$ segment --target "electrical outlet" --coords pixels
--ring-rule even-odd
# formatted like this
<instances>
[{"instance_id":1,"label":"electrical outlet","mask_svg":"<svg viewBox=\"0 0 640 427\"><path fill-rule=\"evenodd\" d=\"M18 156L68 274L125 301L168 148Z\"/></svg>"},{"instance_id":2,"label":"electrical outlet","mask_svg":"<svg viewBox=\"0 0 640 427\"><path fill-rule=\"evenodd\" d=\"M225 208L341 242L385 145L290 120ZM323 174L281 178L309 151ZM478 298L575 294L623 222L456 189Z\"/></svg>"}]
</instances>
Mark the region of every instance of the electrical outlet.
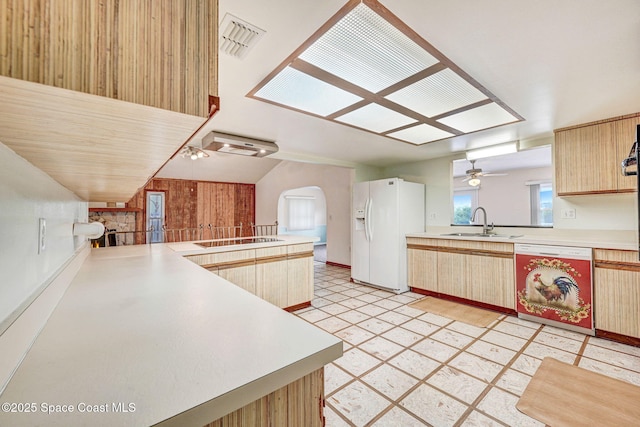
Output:
<instances>
[{"instance_id":1,"label":"electrical outlet","mask_svg":"<svg viewBox=\"0 0 640 427\"><path fill-rule=\"evenodd\" d=\"M434 220L437 219L437 216L435 212L431 212L430 214L429 212L429 218L430 220Z\"/></svg>"},{"instance_id":2,"label":"electrical outlet","mask_svg":"<svg viewBox=\"0 0 640 427\"><path fill-rule=\"evenodd\" d=\"M39 218L39 222L38 243L38 253L41 253L45 251L46 225L46 219L44 218Z\"/></svg>"},{"instance_id":3,"label":"electrical outlet","mask_svg":"<svg viewBox=\"0 0 640 427\"><path fill-rule=\"evenodd\" d=\"M564 219L576 219L576 210L571 208L572 209L562 209L561 212L561 218Z\"/></svg>"}]
</instances>

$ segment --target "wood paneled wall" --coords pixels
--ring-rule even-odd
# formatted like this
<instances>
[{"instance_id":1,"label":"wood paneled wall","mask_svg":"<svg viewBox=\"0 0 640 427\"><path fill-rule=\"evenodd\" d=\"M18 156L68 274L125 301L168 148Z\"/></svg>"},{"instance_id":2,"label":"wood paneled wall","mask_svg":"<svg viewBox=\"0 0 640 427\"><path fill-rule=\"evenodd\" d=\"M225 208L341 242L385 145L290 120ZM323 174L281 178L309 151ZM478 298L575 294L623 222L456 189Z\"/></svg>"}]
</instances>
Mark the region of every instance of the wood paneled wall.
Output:
<instances>
[{"instance_id":1,"label":"wood paneled wall","mask_svg":"<svg viewBox=\"0 0 640 427\"><path fill-rule=\"evenodd\" d=\"M201 181L154 178L127 203L128 208L142 208L142 214L136 216L136 230L145 230L146 210L146 191L165 191L165 226L169 229L197 228L200 224L218 226L228 226L243 225L243 235L247 236L251 234L250 224L255 221L255 184L207 182Z\"/></svg>"},{"instance_id":2,"label":"wood paneled wall","mask_svg":"<svg viewBox=\"0 0 640 427\"><path fill-rule=\"evenodd\" d=\"M217 96L218 0L0 0L0 75L117 99L203 117L209 116L209 95Z\"/></svg>"}]
</instances>

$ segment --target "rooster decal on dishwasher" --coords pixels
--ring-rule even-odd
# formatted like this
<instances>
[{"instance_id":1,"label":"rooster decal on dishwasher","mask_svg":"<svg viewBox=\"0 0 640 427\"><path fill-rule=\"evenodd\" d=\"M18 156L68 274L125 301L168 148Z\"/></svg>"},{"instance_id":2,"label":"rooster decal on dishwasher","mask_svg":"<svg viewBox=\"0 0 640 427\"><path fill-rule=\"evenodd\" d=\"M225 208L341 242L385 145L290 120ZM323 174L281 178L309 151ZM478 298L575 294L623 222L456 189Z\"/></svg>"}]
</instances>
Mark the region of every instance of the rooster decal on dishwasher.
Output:
<instances>
[{"instance_id":1,"label":"rooster decal on dishwasher","mask_svg":"<svg viewBox=\"0 0 640 427\"><path fill-rule=\"evenodd\" d=\"M537 279L537 283L534 288L545 298L547 302L556 301L566 301L567 297L572 291L576 293L576 296L579 292L579 288L575 282L571 278L564 276L556 277L549 286L543 282L538 275Z\"/></svg>"}]
</instances>

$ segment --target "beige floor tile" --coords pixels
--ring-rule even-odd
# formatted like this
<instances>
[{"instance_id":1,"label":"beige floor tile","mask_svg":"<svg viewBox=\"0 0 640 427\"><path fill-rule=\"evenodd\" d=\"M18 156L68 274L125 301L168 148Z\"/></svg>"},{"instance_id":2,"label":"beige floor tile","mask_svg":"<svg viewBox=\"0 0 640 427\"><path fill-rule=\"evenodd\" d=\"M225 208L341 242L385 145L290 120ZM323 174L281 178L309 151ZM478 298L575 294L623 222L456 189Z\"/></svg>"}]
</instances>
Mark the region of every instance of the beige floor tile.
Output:
<instances>
[{"instance_id":1,"label":"beige floor tile","mask_svg":"<svg viewBox=\"0 0 640 427\"><path fill-rule=\"evenodd\" d=\"M387 298L396 295L395 293L388 291L377 289L370 294L375 295L383 298Z\"/></svg>"},{"instance_id":2,"label":"beige floor tile","mask_svg":"<svg viewBox=\"0 0 640 427\"><path fill-rule=\"evenodd\" d=\"M363 426L391 405L392 403L377 393L360 381L355 381L332 395L325 401L342 414L357 426Z\"/></svg>"},{"instance_id":3,"label":"beige floor tile","mask_svg":"<svg viewBox=\"0 0 640 427\"><path fill-rule=\"evenodd\" d=\"M371 318L359 323L358 326L359 326L375 334L380 334L389 330L395 326L380 319L380 315L376 318Z\"/></svg>"},{"instance_id":4,"label":"beige floor tile","mask_svg":"<svg viewBox=\"0 0 640 427\"><path fill-rule=\"evenodd\" d=\"M321 307L322 310L333 315L335 315L343 313L350 310L349 309L349 308L344 306L344 305L337 303L332 303L332 304Z\"/></svg>"},{"instance_id":5,"label":"beige floor tile","mask_svg":"<svg viewBox=\"0 0 640 427\"><path fill-rule=\"evenodd\" d=\"M540 325L537 324L538 328L534 328L527 326L511 322L508 316L505 320L499 323L493 327L493 330L501 332L523 339L527 340L531 338L536 332ZM531 322L527 322L528 324L537 325Z\"/></svg>"},{"instance_id":6,"label":"beige floor tile","mask_svg":"<svg viewBox=\"0 0 640 427\"><path fill-rule=\"evenodd\" d=\"M402 351L404 347L378 336L367 341L359 345L359 348L376 357L382 360L386 360L392 357Z\"/></svg>"},{"instance_id":7,"label":"beige floor tile","mask_svg":"<svg viewBox=\"0 0 640 427\"><path fill-rule=\"evenodd\" d=\"M330 407L326 406L324 409L324 413L326 425L326 427L351 427L351 425L345 421Z\"/></svg>"},{"instance_id":8,"label":"beige floor tile","mask_svg":"<svg viewBox=\"0 0 640 427\"><path fill-rule=\"evenodd\" d=\"M532 377L512 369L509 369L502 375L496 383L497 386L518 396L521 396Z\"/></svg>"},{"instance_id":9,"label":"beige floor tile","mask_svg":"<svg viewBox=\"0 0 640 427\"><path fill-rule=\"evenodd\" d=\"M527 344L527 340L523 339L502 332L491 330L484 335L480 338L483 341L487 342L506 348L516 351L518 351L523 348Z\"/></svg>"},{"instance_id":10,"label":"beige floor tile","mask_svg":"<svg viewBox=\"0 0 640 427\"><path fill-rule=\"evenodd\" d=\"M346 300L350 298L349 296L339 293L332 293L334 294L327 295L322 298L335 302L338 302Z\"/></svg>"},{"instance_id":11,"label":"beige floor tile","mask_svg":"<svg viewBox=\"0 0 640 427\"><path fill-rule=\"evenodd\" d=\"M331 315L321 310L313 308L315 309L311 310L310 310L300 314L296 313L298 316L312 323L325 319L331 316Z\"/></svg>"},{"instance_id":12,"label":"beige floor tile","mask_svg":"<svg viewBox=\"0 0 640 427\"><path fill-rule=\"evenodd\" d=\"M342 305L352 309L356 309L363 306L369 304L364 301L359 300L354 298L350 298L350 299L342 301L339 303Z\"/></svg>"},{"instance_id":13,"label":"beige floor tile","mask_svg":"<svg viewBox=\"0 0 640 427\"><path fill-rule=\"evenodd\" d=\"M359 376L382 363L380 360L357 348L352 348L344 353L342 357L334 361L334 363L344 369L348 372L355 376Z\"/></svg>"},{"instance_id":14,"label":"beige floor tile","mask_svg":"<svg viewBox=\"0 0 640 427\"><path fill-rule=\"evenodd\" d=\"M390 323L394 325L399 325L406 322L411 319L411 317L392 311L390 311L379 315L377 318L385 321Z\"/></svg>"},{"instance_id":15,"label":"beige floor tile","mask_svg":"<svg viewBox=\"0 0 640 427\"><path fill-rule=\"evenodd\" d=\"M429 426L396 406L386 413L380 418L372 424L372 427L425 427ZM331 427L328 424L327 427Z\"/></svg>"},{"instance_id":16,"label":"beige floor tile","mask_svg":"<svg viewBox=\"0 0 640 427\"><path fill-rule=\"evenodd\" d=\"M429 338L428 338L412 346L412 349L439 362L443 363L452 357L460 351L459 349Z\"/></svg>"},{"instance_id":17,"label":"beige floor tile","mask_svg":"<svg viewBox=\"0 0 640 427\"><path fill-rule=\"evenodd\" d=\"M506 425L499 422L477 411L473 411L463 422L460 427L503 427Z\"/></svg>"},{"instance_id":18,"label":"beige floor tile","mask_svg":"<svg viewBox=\"0 0 640 427\"><path fill-rule=\"evenodd\" d=\"M459 349L463 348L473 341L472 337L447 329L442 329L430 335L430 337L441 342L446 343Z\"/></svg>"},{"instance_id":19,"label":"beige floor tile","mask_svg":"<svg viewBox=\"0 0 640 427\"><path fill-rule=\"evenodd\" d=\"M336 317L354 324L357 323L361 322L370 318L370 316L358 311L354 310L351 310L337 315Z\"/></svg>"},{"instance_id":20,"label":"beige floor tile","mask_svg":"<svg viewBox=\"0 0 640 427\"><path fill-rule=\"evenodd\" d=\"M329 363L331 364L326 365L324 374L325 382L325 396L327 396L334 392L337 389L350 381L351 381L355 378L338 367L333 363Z\"/></svg>"},{"instance_id":21,"label":"beige floor tile","mask_svg":"<svg viewBox=\"0 0 640 427\"><path fill-rule=\"evenodd\" d=\"M518 356L516 360L512 363L511 368L524 373L528 375L533 376L543 360L534 357L522 354L523 355Z\"/></svg>"},{"instance_id":22,"label":"beige floor tile","mask_svg":"<svg viewBox=\"0 0 640 427\"><path fill-rule=\"evenodd\" d=\"M387 311L387 310L379 306L374 305L370 304L368 304L357 308L357 310L362 312L371 316L376 316L383 313Z\"/></svg>"},{"instance_id":23,"label":"beige floor tile","mask_svg":"<svg viewBox=\"0 0 640 427\"><path fill-rule=\"evenodd\" d=\"M314 324L328 332L333 333L350 326L350 323L336 317L330 317L319 321Z\"/></svg>"},{"instance_id":24,"label":"beige floor tile","mask_svg":"<svg viewBox=\"0 0 640 427\"><path fill-rule=\"evenodd\" d=\"M441 328L440 326L436 325L417 319L413 319L401 325L403 328L415 332L424 336L427 336Z\"/></svg>"},{"instance_id":25,"label":"beige floor tile","mask_svg":"<svg viewBox=\"0 0 640 427\"><path fill-rule=\"evenodd\" d=\"M425 378L442 365L440 363L421 354L411 350L406 350L386 362L408 373L421 380Z\"/></svg>"},{"instance_id":26,"label":"beige floor tile","mask_svg":"<svg viewBox=\"0 0 640 427\"><path fill-rule=\"evenodd\" d=\"M314 290L314 296L319 297L324 297L324 296L333 294L333 292L324 288L318 288Z\"/></svg>"},{"instance_id":27,"label":"beige floor tile","mask_svg":"<svg viewBox=\"0 0 640 427\"><path fill-rule=\"evenodd\" d=\"M519 398L514 395L493 387L481 402L477 406L478 409L500 420L510 426L533 427L544 427L544 424L518 411L515 406Z\"/></svg>"},{"instance_id":28,"label":"beige floor tile","mask_svg":"<svg viewBox=\"0 0 640 427\"><path fill-rule=\"evenodd\" d=\"M348 289L344 291L341 291L341 293L350 297L354 297L365 294L359 290L355 289Z\"/></svg>"},{"instance_id":29,"label":"beige floor tile","mask_svg":"<svg viewBox=\"0 0 640 427\"><path fill-rule=\"evenodd\" d=\"M468 347L465 351L498 363L504 365L508 364L516 354L516 352L499 346L482 341L476 341Z\"/></svg>"},{"instance_id":30,"label":"beige floor tile","mask_svg":"<svg viewBox=\"0 0 640 427\"><path fill-rule=\"evenodd\" d=\"M387 309L390 310L403 306L403 304L389 299L381 299L383 300L376 301L371 304L373 304Z\"/></svg>"},{"instance_id":31,"label":"beige floor tile","mask_svg":"<svg viewBox=\"0 0 640 427\"><path fill-rule=\"evenodd\" d=\"M398 403L400 405L431 425L444 427L449 426L453 426L467 409L466 405L450 397L428 385L423 384Z\"/></svg>"},{"instance_id":32,"label":"beige floor tile","mask_svg":"<svg viewBox=\"0 0 640 427\"><path fill-rule=\"evenodd\" d=\"M406 347L409 347L424 338L424 336L420 334L410 331L401 327L396 327L382 334L382 336L388 339Z\"/></svg>"},{"instance_id":33,"label":"beige floor tile","mask_svg":"<svg viewBox=\"0 0 640 427\"><path fill-rule=\"evenodd\" d=\"M605 348L591 345L587 345L584 352L584 356L593 359L601 361L619 367L637 372L640 372L640 357L629 355Z\"/></svg>"},{"instance_id":34,"label":"beige floor tile","mask_svg":"<svg viewBox=\"0 0 640 427\"><path fill-rule=\"evenodd\" d=\"M366 302L369 303L373 303L373 302L381 300L382 298L378 296L371 294L364 294L357 297L356 298Z\"/></svg>"},{"instance_id":35,"label":"beige floor tile","mask_svg":"<svg viewBox=\"0 0 640 427\"><path fill-rule=\"evenodd\" d=\"M587 336L584 334L577 332L559 328L549 325L545 325L542 330L544 333L548 333L561 336L565 338L583 342Z\"/></svg>"},{"instance_id":36,"label":"beige floor tile","mask_svg":"<svg viewBox=\"0 0 640 427\"><path fill-rule=\"evenodd\" d=\"M444 366L428 379L427 383L438 389L447 393L468 404L472 404L480 394L484 391L488 384L450 367Z\"/></svg>"},{"instance_id":37,"label":"beige floor tile","mask_svg":"<svg viewBox=\"0 0 640 427\"><path fill-rule=\"evenodd\" d=\"M447 325L446 328L453 331L458 332L471 337L477 337L487 332L488 329L475 326L462 322L458 321L454 321L453 323Z\"/></svg>"},{"instance_id":38,"label":"beige floor tile","mask_svg":"<svg viewBox=\"0 0 640 427\"><path fill-rule=\"evenodd\" d=\"M640 357L640 347L634 347L605 339L598 338L594 337L590 337L588 341L589 345L594 345L598 347L602 347L622 353L636 356Z\"/></svg>"},{"instance_id":39,"label":"beige floor tile","mask_svg":"<svg viewBox=\"0 0 640 427\"><path fill-rule=\"evenodd\" d=\"M384 364L360 378L360 379L392 400L396 400L418 383L418 380L410 376L388 364Z\"/></svg>"},{"instance_id":40,"label":"beige floor tile","mask_svg":"<svg viewBox=\"0 0 640 427\"><path fill-rule=\"evenodd\" d=\"M311 302L312 306L316 308L319 308L328 305L333 304L333 302L325 299L321 297L315 297Z\"/></svg>"},{"instance_id":41,"label":"beige floor tile","mask_svg":"<svg viewBox=\"0 0 640 427\"><path fill-rule=\"evenodd\" d=\"M406 305L395 308L393 311L402 314L412 317L417 317L425 313L424 312L424 311L413 308Z\"/></svg>"},{"instance_id":42,"label":"beige floor tile","mask_svg":"<svg viewBox=\"0 0 640 427\"><path fill-rule=\"evenodd\" d=\"M596 372L631 383L640 387L640 373L622 368L618 366L589 358L583 357L580 361L578 366Z\"/></svg>"},{"instance_id":43,"label":"beige floor tile","mask_svg":"<svg viewBox=\"0 0 640 427\"><path fill-rule=\"evenodd\" d=\"M463 352L450 361L448 365L487 382L493 381L503 368L503 366L497 363L465 352Z\"/></svg>"},{"instance_id":44,"label":"beige floor tile","mask_svg":"<svg viewBox=\"0 0 640 427\"><path fill-rule=\"evenodd\" d=\"M375 336L374 334L366 330L354 325L351 326L334 333L334 335L355 346Z\"/></svg>"},{"instance_id":45,"label":"beige floor tile","mask_svg":"<svg viewBox=\"0 0 640 427\"><path fill-rule=\"evenodd\" d=\"M575 354L563 351L559 349L552 347L533 342L524 349L523 353L537 358L542 359L545 357L552 357L556 359L566 363L573 364L577 356Z\"/></svg>"},{"instance_id":46,"label":"beige floor tile","mask_svg":"<svg viewBox=\"0 0 640 427\"><path fill-rule=\"evenodd\" d=\"M577 354L582 346L585 336L581 334L582 340L578 340L567 338L563 336L546 332L548 328L544 327L546 328L535 337L534 342L542 344L569 352Z\"/></svg>"},{"instance_id":47,"label":"beige floor tile","mask_svg":"<svg viewBox=\"0 0 640 427\"><path fill-rule=\"evenodd\" d=\"M389 300L401 303L402 304L407 304L411 303L415 301L415 298L405 294L401 294L399 295L395 295L388 298Z\"/></svg>"}]
</instances>

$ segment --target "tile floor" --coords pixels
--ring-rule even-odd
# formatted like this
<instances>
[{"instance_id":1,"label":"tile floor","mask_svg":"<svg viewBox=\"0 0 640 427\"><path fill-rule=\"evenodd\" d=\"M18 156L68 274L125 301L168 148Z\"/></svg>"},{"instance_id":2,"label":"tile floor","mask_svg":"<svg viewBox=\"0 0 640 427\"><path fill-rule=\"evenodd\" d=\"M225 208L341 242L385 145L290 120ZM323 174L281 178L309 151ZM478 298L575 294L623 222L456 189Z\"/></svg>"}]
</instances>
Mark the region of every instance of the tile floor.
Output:
<instances>
[{"instance_id":1,"label":"tile floor","mask_svg":"<svg viewBox=\"0 0 640 427\"><path fill-rule=\"evenodd\" d=\"M480 328L411 308L408 304L424 296L413 293L395 294L349 282L350 270L315 262L315 297L311 307L295 312L298 316L344 340L344 356L325 367L326 427L357 426L539 426L543 424L519 412L514 406L543 358L548 356L636 384L640 386L640 348L633 347L519 319L511 316L503 316L487 328Z\"/></svg>"}]
</instances>

